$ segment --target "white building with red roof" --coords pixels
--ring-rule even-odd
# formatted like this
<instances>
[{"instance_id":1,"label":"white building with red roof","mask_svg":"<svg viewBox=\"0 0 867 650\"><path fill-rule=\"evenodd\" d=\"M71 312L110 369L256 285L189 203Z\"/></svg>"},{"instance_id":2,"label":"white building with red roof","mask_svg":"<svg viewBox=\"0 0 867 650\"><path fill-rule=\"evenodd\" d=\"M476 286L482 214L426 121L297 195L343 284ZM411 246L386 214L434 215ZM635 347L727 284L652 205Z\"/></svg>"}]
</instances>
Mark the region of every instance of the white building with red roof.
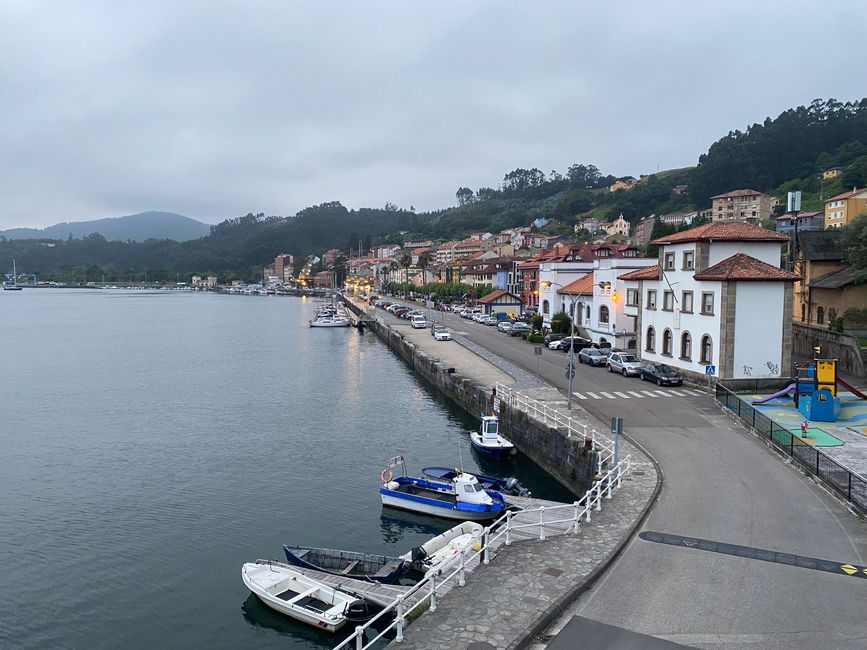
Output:
<instances>
[{"instance_id":1,"label":"white building with red roof","mask_svg":"<svg viewBox=\"0 0 867 650\"><path fill-rule=\"evenodd\" d=\"M659 249L658 264L653 267L620 275L619 280L626 283L625 315L635 318L635 329L640 335L638 351L643 360L670 365L689 378L703 381L706 366L714 366L717 378L774 377L787 376L791 369L791 320L794 282L799 276L780 268L782 245L789 240L786 236L742 222L715 222L654 240Z\"/></svg>"}]
</instances>

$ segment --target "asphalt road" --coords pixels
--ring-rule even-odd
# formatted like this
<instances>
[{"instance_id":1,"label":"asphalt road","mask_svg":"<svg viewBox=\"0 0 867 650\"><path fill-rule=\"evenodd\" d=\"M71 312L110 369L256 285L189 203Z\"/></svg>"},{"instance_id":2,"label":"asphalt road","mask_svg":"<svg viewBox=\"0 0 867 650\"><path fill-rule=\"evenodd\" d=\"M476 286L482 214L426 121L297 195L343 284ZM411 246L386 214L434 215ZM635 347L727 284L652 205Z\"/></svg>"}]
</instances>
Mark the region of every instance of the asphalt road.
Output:
<instances>
[{"instance_id":1,"label":"asphalt road","mask_svg":"<svg viewBox=\"0 0 867 650\"><path fill-rule=\"evenodd\" d=\"M827 559L864 567L867 559L867 527L826 492L783 461L755 437L743 431L702 396L604 398L601 393L656 390L656 385L581 365L577 367L572 390L585 396L591 391L601 397L576 401L605 423L615 416L624 418L626 433L649 451L659 463L665 478L659 498L640 530L650 530ZM568 612L610 625L696 647L755 648L867 648L867 581L859 578L649 542L635 536L613 566ZM437 312L437 320L534 374L537 367L532 345L454 315ZM544 349L538 360L539 377L566 392L565 353Z\"/></svg>"}]
</instances>

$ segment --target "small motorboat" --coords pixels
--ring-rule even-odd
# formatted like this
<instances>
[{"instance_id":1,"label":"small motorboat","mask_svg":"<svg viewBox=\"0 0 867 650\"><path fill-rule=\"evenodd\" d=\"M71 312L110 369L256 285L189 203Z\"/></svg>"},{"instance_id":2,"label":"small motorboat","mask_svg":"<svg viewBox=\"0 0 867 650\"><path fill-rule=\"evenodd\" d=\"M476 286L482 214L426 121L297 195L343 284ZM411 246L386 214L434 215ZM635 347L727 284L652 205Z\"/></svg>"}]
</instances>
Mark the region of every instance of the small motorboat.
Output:
<instances>
[{"instance_id":1,"label":"small motorboat","mask_svg":"<svg viewBox=\"0 0 867 650\"><path fill-rule=\"evenodd\" d=\"M483 526L478 523L466 521L431 539L422 545L412 549L400 557L410 563L411 568L425 573L438 570L446 562L450 560L472 544L472 550L480 550L481 544L479 537L483 530Z\"/></svg>"},{"instance_id":2,"label":"small motorboat","mask_svg":"<svg viewBox=\"0 0 867 650\"><path fill-rule=\"evenodd\" d=\"M321 582L308 577L289 565L270 560L257 560L256 562L243 564L241 574L245 586L267 606L299 621L329 632L334 632L342 627L348 621L362 621L373 617L365 601L356 595L333 588Z\"/></svg>"},{"instance_id":3,"label":"small motorboat","mask_svg":"<svg viewBox=\"0 0 867 650\"><path fill-rule=\"evenodd\" d=\"M471 443L474 448L480 452L498 458L512 454L516 452L514 445L505 438L500 435L498 429L499 425L498 418L494 415L489 416L481 415L481 426L479 432L470 432Z\"/></svg>"},{"instance_id":4,"label":"small motorboat","mask_svg":"<svg viewBox=\"0 0 867 650\"><path fill-rule=\"evenodd\" d=\"M394 585L403 573L405 560L399 557L392 557L383 555L322 548L316 548L284 545L283 549L289 564L336 575Z\"/></svg>"},{"instance_id":5,"label":"small motorboat","mask_svg":"<svg viewBox=\"0 0 867 650\"><path fill-rule=\"evenodd\" d=\"M348 327L350 323L349 319L341 316L326 316L319 318L309 321L309 327Z\"/></svg>"},{"instance_id":6,"label":"small motorboat","mask_svg":"<svg viewBox=\"0 0 867 650\"><path fill-rule=\"evenodd\" d=\"M523 487L515 477L502 478L498 478L475 474L475 476L484 490L494 490L505 494L517 496L527 497L531 496L530 491ZM426 477L447 481L453 480L462 471L456 468L440 467L425 467L422 471Z\"/></svg>"},{"instance_id":7,"label":"small motorboat","mask_svg":"<svg viewBox=\"0 0 867 650\"><path fill-rule=\"evenodd\" d=\"M465 520L488 520L496 518L506 510L507 506L504 497L494 490L485 491L474 475L467 473L461 473L448 482L406 476L405 461L401 455L390 460L381 474L380 494L383 505L446 518ZM402 467L401 476L393 477L392 467Z\"/></svg>"}]
</instances>

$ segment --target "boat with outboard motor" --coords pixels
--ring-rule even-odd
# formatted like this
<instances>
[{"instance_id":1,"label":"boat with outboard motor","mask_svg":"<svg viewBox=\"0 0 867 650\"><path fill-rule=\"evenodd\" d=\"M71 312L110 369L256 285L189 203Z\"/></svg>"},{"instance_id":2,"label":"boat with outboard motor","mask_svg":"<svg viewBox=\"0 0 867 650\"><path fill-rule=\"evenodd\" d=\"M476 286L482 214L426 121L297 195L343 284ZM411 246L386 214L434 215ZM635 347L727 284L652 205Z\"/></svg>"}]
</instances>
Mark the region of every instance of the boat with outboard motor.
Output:
<instances>
[{"instance_id":1,"label":"boat with outboard motor","mask_svg":"<svg viewBox=\"0 0 867 650\"><path fill-rule=\"evenodd\" d=\"M408 563L411 569L425 573L439 570L445 562L447 562L467 548L471 546L473 550L480 550L482 544L480 537L484 529L480 523L466 521L427 541L420 546L414 547L407 553L400 557Z\"/></svg>"},{"instance_id":2,"label":"boat with outboard motor","mask_svg":"<svg viewBox=\"0 0 867 650\"><path fill-rule=\"evenodd\" d=\"M289 564L335 575L387 584L395 584L404 571L405 559L401 557L394 557L377 554L322 548L283 545L283 549Z\"/></svg>"},{"instance_id":3,"label":"boat with outboard motor","mask_svg":"<svg viewBox=\"0 0 867 650\"><path fill-rule=\"evenodd\" d=\"M474 474L484 490L494 490L509 495L527 497L531 496L531 492L521 485L517 478L513 477L503 478L497 478L478 474ZM426 477L447 481L451 481L462 471L458 468L438 467L426 467L421 471Z\"/></svg>"},{"instance_id":4,"label":"boat with outboard motor","mask_svg":"<svg viewBox=\"0 0 867 650\"><path fill-rule=\"evenodd\" d=\"M380 477L382 482L379 489L383 505L446 518L466 520L488 520L496 518L505 511L507 507L504 497L496 491L483 489L476 477L471 474L463 472L447 482L407 476L405 462L401 455L389 460ZM401 475L394 477L392 471L396 467L401 467Z\"/></svg>"},{"instance_id":5,"label":"boat with outboard motor","mask_svg":"<svg viewBox=\"0 0 867 650\"><path fill-rule=\"evenodd\" d=\"M497 416L489 415L491 416L482 415L480 430L477 432L470 432L471 443L474 448L480 452L498 458L509 455L514 454L516 450L513 444L508 440L499 434L499 422Z\"/></svg>"},{"instance_id":6,"label":"boat with outboard motor","mask_svg":"<svg viewBox=\"0 0 867 650\"><path fill-rule=\"evenodd\" d=\"M274 610L315 627L334 633L349 621L356 622L367 620L373 616L365 601L355 594L333 588L302 573L293 567L273 560L257 560L256 562L243 564L241 574L245 586L267 606Z\"/></svg>"}]
</instances>

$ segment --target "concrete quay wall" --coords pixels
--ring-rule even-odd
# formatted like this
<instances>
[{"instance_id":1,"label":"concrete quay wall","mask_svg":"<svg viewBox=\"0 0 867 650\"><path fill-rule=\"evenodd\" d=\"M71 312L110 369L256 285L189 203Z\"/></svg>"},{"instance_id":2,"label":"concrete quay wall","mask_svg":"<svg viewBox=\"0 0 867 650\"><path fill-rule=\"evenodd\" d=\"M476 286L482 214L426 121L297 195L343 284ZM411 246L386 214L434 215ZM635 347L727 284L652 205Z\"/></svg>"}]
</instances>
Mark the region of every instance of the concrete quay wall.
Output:
<instances>
[{"instance_id":1,"label":"concrete quay wall","mask_svg":"<svg viewBox=\"0 0 867 650\"><path fill-rule=\"evenodd\" d=\"M585 448L584 441L567 437L566 433L550 427L513 408L503 406L499 414L502 431L518 449L559 481L576 495L582 495L590 487L598 466L598 453ZM490 413L493 408L493 392L491 387L481 385L455 372L408 340L396 329L381 320L365 320L365 324L420 376L476 418L482 413ZM359 316L367 316L365 312L351 301L346 300L347 307ZM469 349L465 354L474 355Z\"/></svg>"}]
</instances>

